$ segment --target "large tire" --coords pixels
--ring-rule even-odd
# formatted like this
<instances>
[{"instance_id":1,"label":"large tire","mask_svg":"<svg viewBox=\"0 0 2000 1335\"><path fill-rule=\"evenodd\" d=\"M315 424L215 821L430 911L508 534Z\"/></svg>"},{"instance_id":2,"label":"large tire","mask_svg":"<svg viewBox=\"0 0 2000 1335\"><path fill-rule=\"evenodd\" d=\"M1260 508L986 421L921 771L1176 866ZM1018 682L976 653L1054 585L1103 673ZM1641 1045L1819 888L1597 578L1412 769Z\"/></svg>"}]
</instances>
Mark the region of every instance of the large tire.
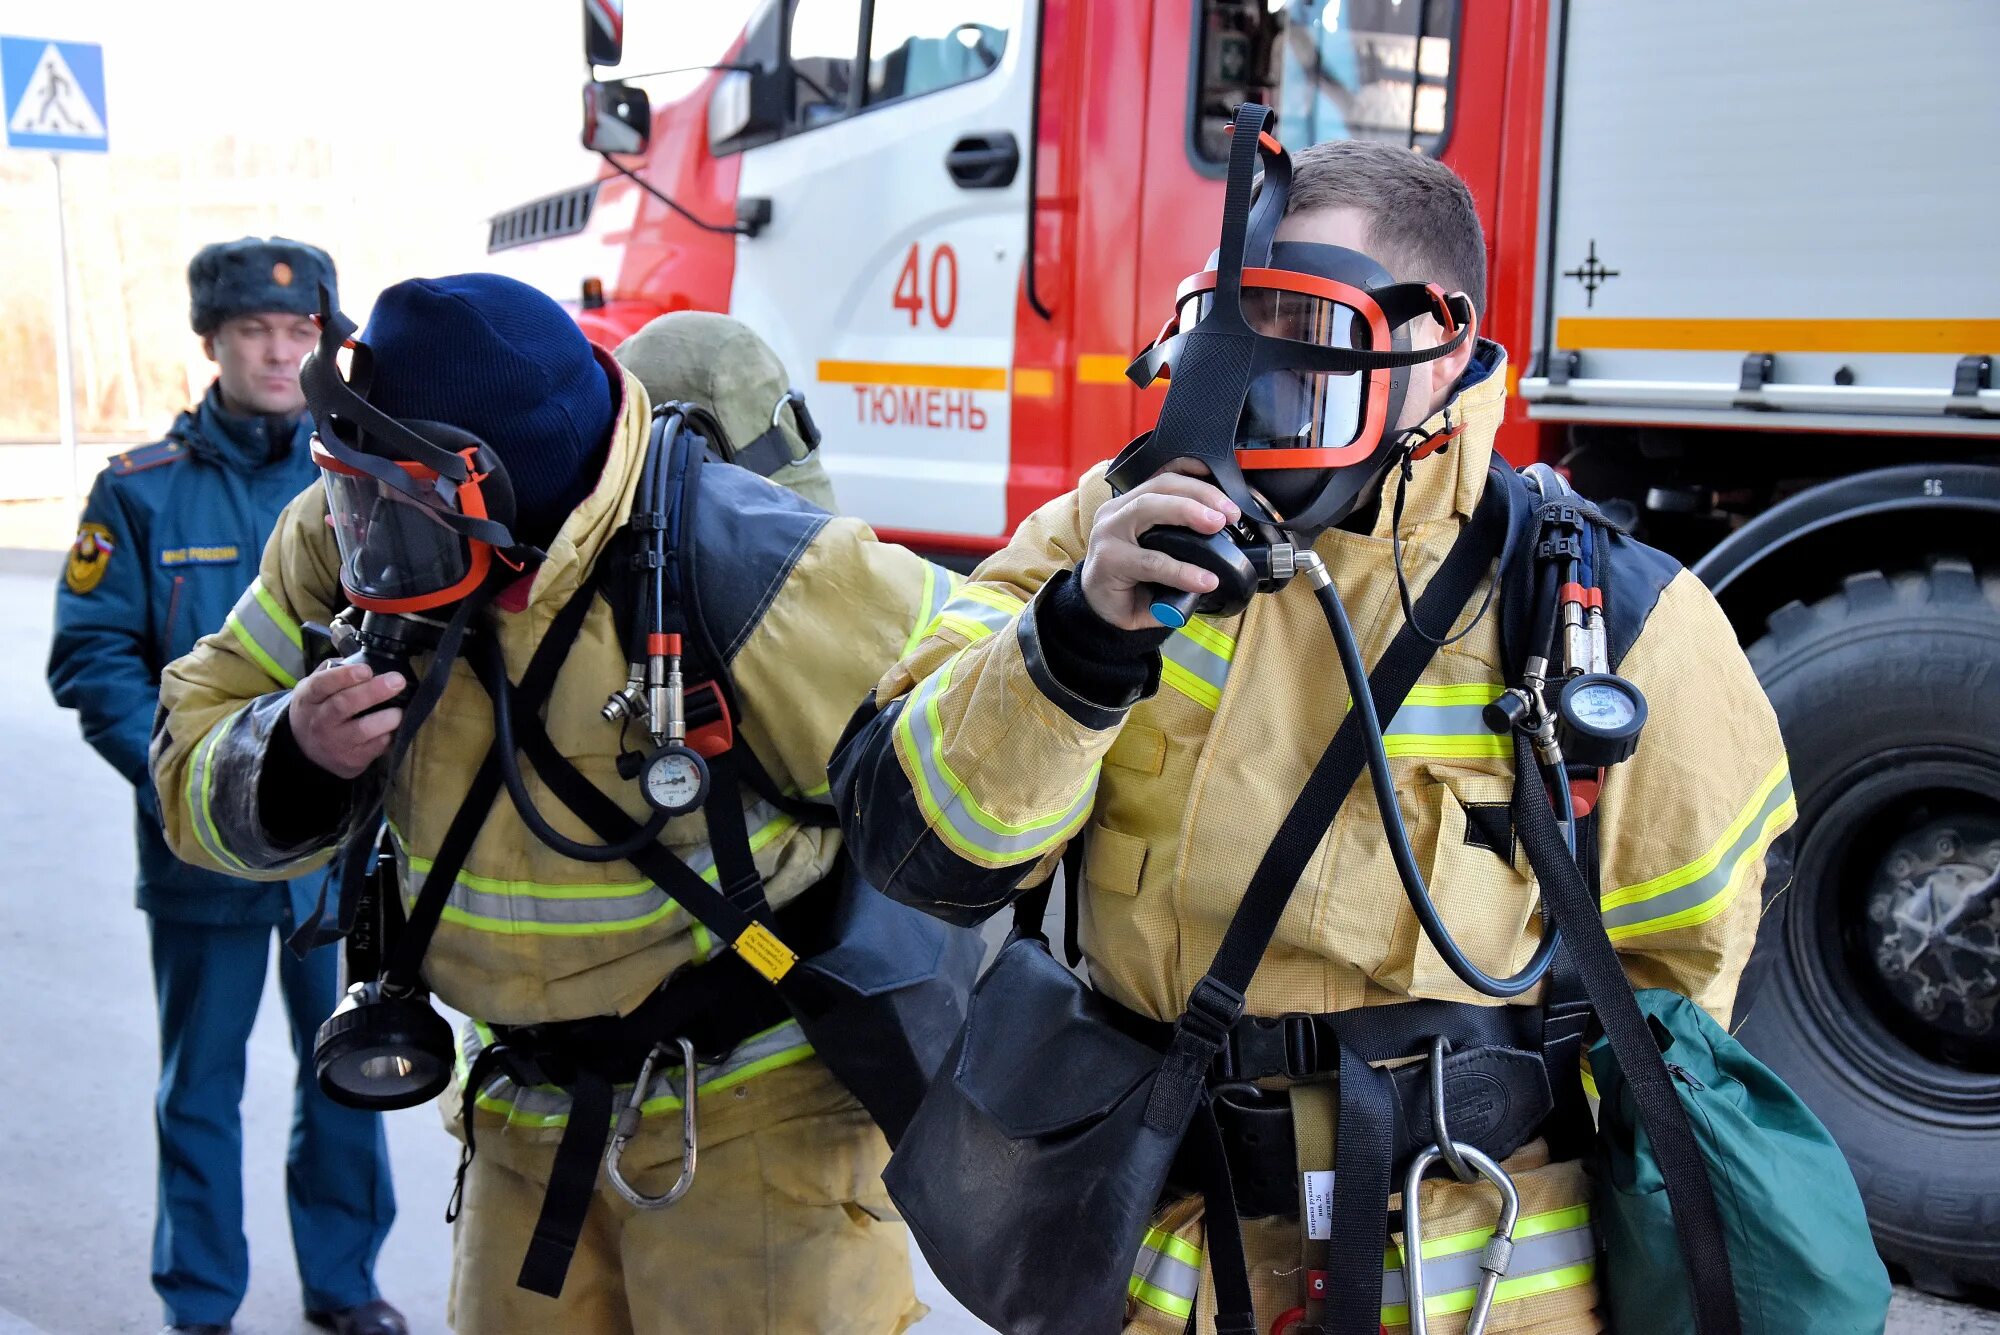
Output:
<instances>
[{"instance_id":1,"label":"large tire","mask_svg":"<svg viewBox=\"0 0 2000 1335\"><path fill-rule=\"evenodd\" d=\"M1981 580L1963 560L1939 560L1926 573L1856 574L1831 599L1781 608L1748 653L1780 717L1801 810L1792 889L1768 886L1754 967L1739 1010L1742 1039L1801 1095L1840 1143L1863 1190L1878 1249L1920 1287L1949 1296L2000 1288L2000 1025L1988 1005L2000 992L2000 895L1989 875L2000 863L2000 577Z\"/></svg>"}]
</instances>

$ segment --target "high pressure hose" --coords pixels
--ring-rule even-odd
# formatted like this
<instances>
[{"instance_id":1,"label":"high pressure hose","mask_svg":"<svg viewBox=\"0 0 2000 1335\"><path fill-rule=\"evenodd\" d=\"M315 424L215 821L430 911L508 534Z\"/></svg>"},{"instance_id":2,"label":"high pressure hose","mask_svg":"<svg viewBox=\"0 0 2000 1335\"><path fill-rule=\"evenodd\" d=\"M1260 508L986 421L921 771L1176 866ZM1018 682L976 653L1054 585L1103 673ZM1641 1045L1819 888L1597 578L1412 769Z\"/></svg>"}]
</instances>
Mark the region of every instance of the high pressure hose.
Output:
<instances>
[{"instance_id":1,"label":"high pressure hose","mask_svg":"<svg viewBox=\"0 0 2000 1335\"><path fill-rule=\"evenodd\" d=\"M1543 939L1522 971L1506 979L1495 979L1471 962L1458 946L1437 911L1415 859L1394 789L1380 723L1360 650L1329 571L1317 554L1306 548L1297 554L1298 570L1307 577L1324 612L1338 652L1354 710L1360 722L1367 766L1392 858L1410 904L1425 934L1451 971L1468 986L1488 996L1505 999L1519 996L1537 984L1548 970L1560 940L1560 933L1545 922ZM1559 784L1567 799L1567 783Z\"/></svg>"},{"instance_id":2,"label":"high pressure hose","mask_svg":"<svg viewBox=\"0 0 2000 1335\"><path fill-rule=\"evenodd\" d=\"M623 860L657 838L670 817L666 811L657 811L627 839L601 845L580 843L557 831L536 808L521 771L512 719L513 693L504 666L483 655L475 665L494 703L495 740L503 781L520 817L537 838L562 855L582 862L601 863Z\"/></svg>"}]
</instances>

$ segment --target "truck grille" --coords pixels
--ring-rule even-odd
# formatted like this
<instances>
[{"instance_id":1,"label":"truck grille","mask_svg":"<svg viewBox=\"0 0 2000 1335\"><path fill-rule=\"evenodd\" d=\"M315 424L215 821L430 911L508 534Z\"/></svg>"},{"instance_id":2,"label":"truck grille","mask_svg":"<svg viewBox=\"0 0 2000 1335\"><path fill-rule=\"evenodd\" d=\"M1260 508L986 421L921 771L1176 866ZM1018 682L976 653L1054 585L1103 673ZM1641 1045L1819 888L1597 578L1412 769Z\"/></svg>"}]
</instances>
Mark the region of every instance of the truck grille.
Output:
<instances>
[{"instance_id":1,"label":"truck grille","mask_svg":"<svg viewBox=\"0 0 2000 1335\"><path fill-rule=\"evenodd\" d=\"M591 183L553 194L490 217L487 249L490 253L585 231L593 208L597 182Z\"/></svg>"}]
</instances>

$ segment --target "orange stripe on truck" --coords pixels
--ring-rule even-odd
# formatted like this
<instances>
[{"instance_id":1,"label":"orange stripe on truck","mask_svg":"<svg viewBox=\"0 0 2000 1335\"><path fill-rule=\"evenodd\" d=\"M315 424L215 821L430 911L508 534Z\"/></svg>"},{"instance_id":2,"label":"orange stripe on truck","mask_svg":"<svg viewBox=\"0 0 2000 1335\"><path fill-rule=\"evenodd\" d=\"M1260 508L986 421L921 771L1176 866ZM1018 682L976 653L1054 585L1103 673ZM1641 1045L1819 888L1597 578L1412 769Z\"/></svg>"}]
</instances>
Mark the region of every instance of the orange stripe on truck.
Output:
<instances>
[{"instance_id":1,"label":"orange stripe on truck","mask_svg":"<svg viewBox=\"0 0 2000 1335\"><path fill-rule=\"evenodd\" d=\"M1006 391L1008 384L1007 368L822 360L817 364L817 377L822 382L939 388L986 391Z\"/></svg>"},{"instance_id":2,"label":"orange stripe on truck","mask_svg":"<svg viewBox=\"0 0 2000 1335\"><path fill-rule=\"evenodd\" d=\"M1086 354L1077 357L1076 380L1084 384L1129 385L1124 374L1130 359L1114 354Z\"/></svg>"},{"instance_id":3,"label":"orange stripe on truck","mask_svg":"<svg viewBox=\"0 0 2000 1335\"><path fill-rule=\"evenodd\" d=\"M1557 321L1557 346L1567 350L1651 350L1741 352L1936 354L1955 355L2000 352L2000 319L1921 320L1899 319L1658 319L1602 317L1564 317Z\"/></svg>"}]
</instances>

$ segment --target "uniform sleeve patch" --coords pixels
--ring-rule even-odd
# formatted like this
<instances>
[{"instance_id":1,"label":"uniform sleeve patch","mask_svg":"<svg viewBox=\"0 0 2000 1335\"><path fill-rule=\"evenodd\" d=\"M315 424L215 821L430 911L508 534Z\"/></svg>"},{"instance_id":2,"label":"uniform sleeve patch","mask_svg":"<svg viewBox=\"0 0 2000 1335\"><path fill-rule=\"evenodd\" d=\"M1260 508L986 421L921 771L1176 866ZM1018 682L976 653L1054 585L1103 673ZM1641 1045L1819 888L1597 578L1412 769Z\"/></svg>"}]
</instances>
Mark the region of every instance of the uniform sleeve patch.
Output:
<instances>
[{"instance_id":1,"label":"uniform sleeve patch","mask_svg":"<svg viewBox=\"0 0 2000 1335\"><path fill-rule=\"evenodd\" d=\"M169 566L224 564L235 562L239 558L240 550L237 545L191 545L189 546L162 549L159 556L160 565Z\"/></svg>"},{"instance_id":2,"label":"uniform sleeve patch","mask_svg":"<svg viewBox=\"0 0 2000 1335\"><path fill-rule=\"evenodd\" d=\"M80 595L89 593L101 582L115 547L109 529L102 524L87 522L81 524L66 561L65 582L70 591Z\"/></svg>"}]
</instances>

